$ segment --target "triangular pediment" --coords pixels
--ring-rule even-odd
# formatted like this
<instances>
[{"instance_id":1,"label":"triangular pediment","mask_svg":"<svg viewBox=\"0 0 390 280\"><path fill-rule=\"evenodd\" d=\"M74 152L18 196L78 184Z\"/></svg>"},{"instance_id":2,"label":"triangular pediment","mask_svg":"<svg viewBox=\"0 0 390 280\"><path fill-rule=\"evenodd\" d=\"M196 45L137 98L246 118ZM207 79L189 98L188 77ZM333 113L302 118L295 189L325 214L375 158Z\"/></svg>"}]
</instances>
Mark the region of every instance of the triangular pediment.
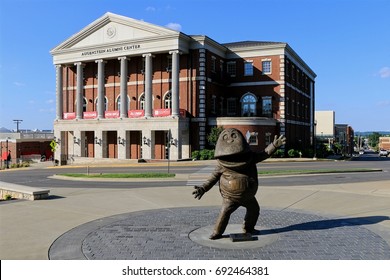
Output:
<instances>
[{"instance_id":1,"label":"triangular pediment","mask_svg":"<svg viewBox=\"0 0 390 280\"><path fill-rule=\"evenodd\" d=\"M148 38L175 35L179 34L180 32L141 21L107 12L105 15L93 22L77 33L53 49L52 52L56 52L56 51L76 49L99 45L114 44L118 42L137 40Z\"/></svg>"}]
</instances>

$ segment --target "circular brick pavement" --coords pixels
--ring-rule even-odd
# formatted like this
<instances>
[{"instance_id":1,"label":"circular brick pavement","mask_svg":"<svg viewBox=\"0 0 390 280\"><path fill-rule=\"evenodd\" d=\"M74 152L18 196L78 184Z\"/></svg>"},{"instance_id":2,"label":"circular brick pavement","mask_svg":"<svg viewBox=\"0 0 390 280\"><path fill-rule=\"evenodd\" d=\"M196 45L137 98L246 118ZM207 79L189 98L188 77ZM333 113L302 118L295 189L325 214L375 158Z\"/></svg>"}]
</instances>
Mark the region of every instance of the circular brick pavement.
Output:
<instances>
[{"instance_id":1,"label":"circular brick pavement","mask_svg":"<svg viewBox=\"0 0 390 280\"><path fill-rule=\"evenodd\" d=\"M274 237L269 243L251 248L220 248L216 246L206 246L191 240L190 234L203 228L211 228L219 213L219 207L192 207L190 208L176 208L152 210L123 214L96 220L73 229L58 238L52 245L49 251L49 259L97 259L106 260L119 259L124 260L131 259L152 260L225 259L303 260L362 259L390 259L390 247L379 235L367 229L364 225L376 224L387 217L349 218L331 219L311 214L288 211L279 211L267 209L262 209L258 223L259 239ZM239 208L231 217L230 224L240 224L245 214L245 209Z\"/></svg>"}]
</instances>

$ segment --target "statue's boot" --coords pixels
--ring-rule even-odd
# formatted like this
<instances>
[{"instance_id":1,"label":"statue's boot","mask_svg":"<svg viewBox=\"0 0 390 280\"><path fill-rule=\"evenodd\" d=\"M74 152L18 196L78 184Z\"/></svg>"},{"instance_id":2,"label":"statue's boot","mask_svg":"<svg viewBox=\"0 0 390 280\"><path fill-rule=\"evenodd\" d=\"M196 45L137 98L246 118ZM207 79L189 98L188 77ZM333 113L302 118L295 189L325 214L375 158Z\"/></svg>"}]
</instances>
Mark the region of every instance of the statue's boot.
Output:
<instances>
[{"instance_id":1,"label":"statue's boot","mask_svg":"<svg viewBox=\"0 0 390 280\"><path fill-rule=\"evenodd\" d=\"M244 221L243 229L245 233L253 233L255 232L255 228L260 212L260 208L256 198L254 198L244 203L243 206L247 209Z\"/></svg>"},{"instance_id":2,"label":"statue's boot","mask_svg":"<svg viewBox=\"0 0 390 280\"><path fill-rule=\"evenodd\" d=\"M226 229L227 226L231 215L239 206L239 204L235 203L230 200L224 198L221 211L215 225L212 235L208 238L213 240L222 238L222 235Z\"/></svg>"}]
</instances>

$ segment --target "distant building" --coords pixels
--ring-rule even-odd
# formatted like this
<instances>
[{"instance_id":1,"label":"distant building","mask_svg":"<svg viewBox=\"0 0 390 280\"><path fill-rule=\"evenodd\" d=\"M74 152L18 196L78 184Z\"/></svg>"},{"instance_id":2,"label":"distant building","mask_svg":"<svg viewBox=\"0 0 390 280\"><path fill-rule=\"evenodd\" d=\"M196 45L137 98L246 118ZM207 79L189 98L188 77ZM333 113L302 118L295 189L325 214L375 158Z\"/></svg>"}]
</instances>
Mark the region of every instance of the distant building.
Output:
<instances>
[{"instance_id":1,"label":"distant building","mask_svg":"<svg viewBox=\"0 0 390 280\"><path fill-rule=\"evenodd\" d=\"M379 137L379 142L378 146L380 150L381 149L385 150L390 151L390 137Z\"/></svg>"},{"instance_id":2,"label":"distant building","mask_svg":"<svg viewBox=\"0 0 390 280\"><path fill-rule=\"evenodd\" d=\"M64 165L69 157L88 159L114 158L119 159L168 159L177 160L190 158L192 151L207 148L207 135L213 126L235 127L243 133L254 150L261 150L272 141L274 134L285 134L288 140L287 148L303 149L312 147L314 128L315 73L287 43L255 41L249 41L221 44L206 36L189 35L159 26L110 13L107 13L56 47L51 52L56 69L57 81L57 115L54 124L55 138L59 146L55 156Z\"/></svg>"},{"instance_id":3,"label":"distant building","mask_svg":"<svg viewBox=\"0 0 390 280\"><path fill-rule=\"evenodd\" d=\"M335 142L341 144L342 150L342 154L345 155L352 155L354 151L354 131L352 127L346 124L336 124L335 127Z\"/></svg>"},{"instance_id":4,"label":"distant building","mask_svg":"<svg viewBox=\"0 0 390 280\"><path fill-rule=\"evenodd\" d=\"M334 142L335 136L335 111L315 111L315 115L316 127L315 131L316 137L319 141L324 143L328 143L329 145Z\"/></svg>"},{"instance_id":5,"label":"distant building","mask_svg":"<svg viewBox=\"0 0 390 280\"><path fill-rule=\"evenodd\" d=\"M54 135L53 131L30 131L22 130L18 132L13 132L9 130L2 129L0 133L0 145L1 163L1 167L3 167L7 156L7 150L11 151L12 163L16 163L20 161L27 160L41 160L41 158L49 160L53 156L53 152L51 151L50 142L54 139Z\"/></svg>"}]
</instances>

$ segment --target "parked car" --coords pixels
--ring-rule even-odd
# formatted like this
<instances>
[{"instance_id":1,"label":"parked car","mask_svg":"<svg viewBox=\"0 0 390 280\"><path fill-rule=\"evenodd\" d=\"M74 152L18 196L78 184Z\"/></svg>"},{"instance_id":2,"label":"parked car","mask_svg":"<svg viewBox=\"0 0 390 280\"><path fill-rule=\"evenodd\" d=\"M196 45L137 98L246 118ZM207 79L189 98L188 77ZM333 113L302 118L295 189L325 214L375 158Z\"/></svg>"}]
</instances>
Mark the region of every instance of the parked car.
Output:
<instances>
[{"instance_id":1,"label":"parked car","mask_svg":"<svg viewBox=\"0 0 390 280\"><path fill-rule=\"evenodd\" d=\"M387 157L389 153L387 150L385 150L381 149L379 152L379 156L382 157L382 156Z\"/></svg>"}]
</instances>

